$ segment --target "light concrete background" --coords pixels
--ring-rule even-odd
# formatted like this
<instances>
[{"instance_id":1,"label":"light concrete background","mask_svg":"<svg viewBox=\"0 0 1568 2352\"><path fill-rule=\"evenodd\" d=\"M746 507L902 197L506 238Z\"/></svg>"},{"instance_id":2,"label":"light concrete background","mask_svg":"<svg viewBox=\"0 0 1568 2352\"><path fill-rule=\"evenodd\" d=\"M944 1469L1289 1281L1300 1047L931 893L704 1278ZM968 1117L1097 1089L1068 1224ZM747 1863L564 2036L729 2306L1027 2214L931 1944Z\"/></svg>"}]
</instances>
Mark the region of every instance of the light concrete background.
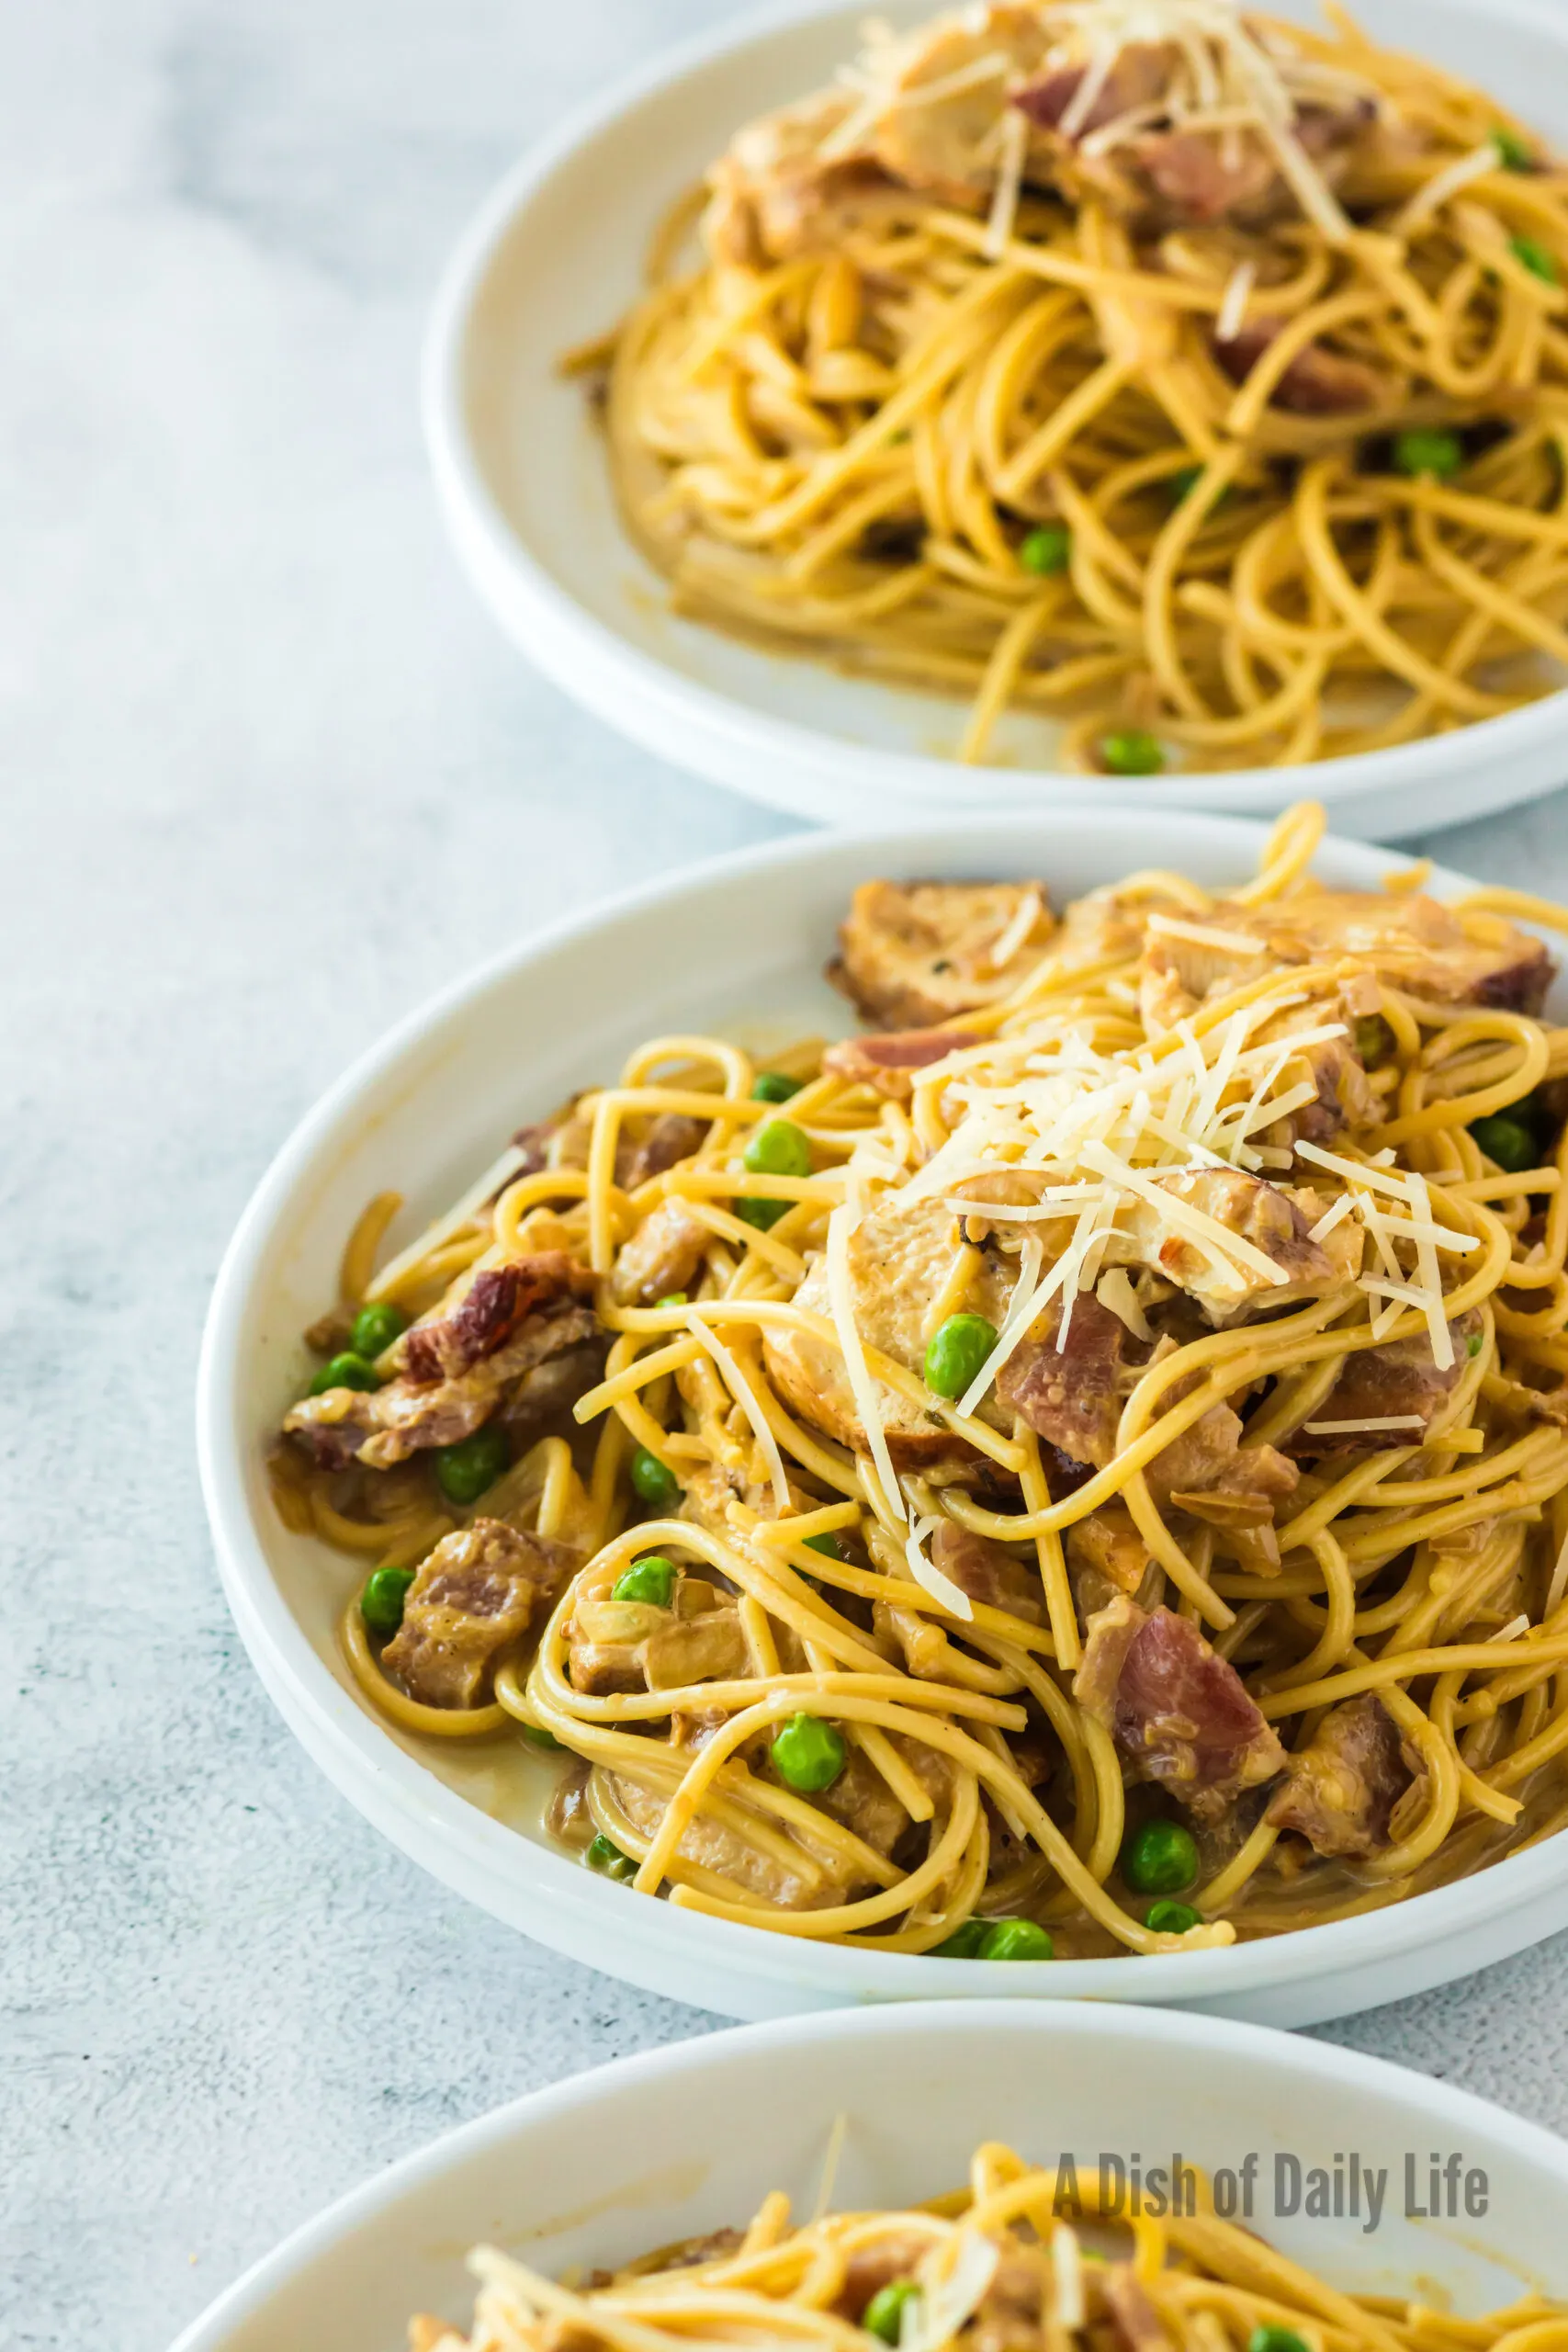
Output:
<instances>
[{"instance_id":1,"label":"light concrete background","mask_svg":"<svg viewBox=\"0 0 1568 2352\"><path fill-rule=\"evenodd\" d=\"M241 2267L367 2171L520 2089L714 2022L553 1960L460 1904L384 1848L292 1746L239 1650L211 1564L192 1464L191 1390L201 1317L222 1246L252 1186L286 1131L348 1059L439 983L559 911L650 872L766 836L783 822L653 764L532 677L473 604L440 539L415 427L415 351L438 265L472 204L521 146L619 68L727 12L702 0L17 0L0 15L0 721L6 781L0 1378L7 1408L0 1469L7 1599L0 1771L0 2338L22 2346L153 2352ZM1568 1939L1474 1980L1337 2028L1336 2035L1568 2125ZM1479 873L1568 894L1564 799L1445 837L1444 854Z\"/></svg>"}]
</instances>

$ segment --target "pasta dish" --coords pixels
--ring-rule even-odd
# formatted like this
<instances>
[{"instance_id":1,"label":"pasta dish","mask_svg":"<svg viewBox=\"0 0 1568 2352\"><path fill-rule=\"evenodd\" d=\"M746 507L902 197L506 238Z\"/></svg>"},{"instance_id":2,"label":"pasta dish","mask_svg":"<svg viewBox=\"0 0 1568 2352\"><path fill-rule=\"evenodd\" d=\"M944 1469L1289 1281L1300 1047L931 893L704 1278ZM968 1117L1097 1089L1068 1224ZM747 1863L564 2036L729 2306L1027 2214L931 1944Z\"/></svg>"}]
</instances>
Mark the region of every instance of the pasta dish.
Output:
<instances>
[{"instance_id":1,"label":"pasta dish","mask_svg":"<svg viewBox=\"0 0 1568 2352\"><path fill-rule=\"evenodd\" d=\"M874 23L830 86L745 126L657 238L653 285L615 332L568 358L602 396L622 514L685 615L853 669L969 699L961 756L981 761L1009 708L1061 721L1066 764L1123 775L1301 763L1395 745L1510 710L1559 684L1567 656L1568 173L1492 98L1428 63L1379 48L1332 4L1322 31L1237 10L1232 0L980 0L907 33Z\"/></svg>"},{"instance_id":2,"label":"pasta dish","mask_svg":"<svg viewBox=\"0 0 1568 2352\"><path fill-rule=\"evenodd\" d=\"M1564 2340L1568 2312L1537 2294L1480 2320L1464 2319L1393 2295L1347 2295L1215 2211L1201 2175L1190 2173L1192 2211L1162 2219L1148 2211L1120 2226L1097 2178L1032 2167L1007 2147L988 2143L975 2153L965 2188L908 2211L832 2212L795 2226L784 2194L769 2196L745 2232L729 2228L570 2287L537 2273L492 2247L477 2248L469 2263L480 2282L471 2335L423 2315L411 2324L410 2352L648 2352L694 2343L855 2349L870 2341L929 2352L1190 2352L1244 2344L1250 2352L1312 2352L1328 2343L1343 2352L1551 2351Z\"/></svg>"},{"instance_id":3,"label":"pasta dish","mask_svg":"<svg viewBox=\"0 0 1568 2352\"><path fill-rule=\"evenodd\" d=\"M417 1737L523 1741L541 1752L553 1835L630 1889L729 1920L882 1951L1017 1960L1198 1949L1335 1919L1449 1882L1560 1826L1568 1816L1568 1035L1542 1011L1554 965L1528 922L1568 926L1568 914L1496 888L1439 905L1410 869L1376 893L1329 890L1309 875L1323 812L1305 804L1280 820L1255 878L1222 894L1171 870L1136 873L1055 910L1047 879L863 884L846 912L832 975L867 1025L755 1061L723 1036L664 1035L512 1143L436 1223L375 1270L398 1195L372 1202L346 1248L342 1300L307 1335L318 1360L272 1451L278 1508L363 1564L342 1623L348 1664L375 1707Z\"/></svg>"}]
</instances>

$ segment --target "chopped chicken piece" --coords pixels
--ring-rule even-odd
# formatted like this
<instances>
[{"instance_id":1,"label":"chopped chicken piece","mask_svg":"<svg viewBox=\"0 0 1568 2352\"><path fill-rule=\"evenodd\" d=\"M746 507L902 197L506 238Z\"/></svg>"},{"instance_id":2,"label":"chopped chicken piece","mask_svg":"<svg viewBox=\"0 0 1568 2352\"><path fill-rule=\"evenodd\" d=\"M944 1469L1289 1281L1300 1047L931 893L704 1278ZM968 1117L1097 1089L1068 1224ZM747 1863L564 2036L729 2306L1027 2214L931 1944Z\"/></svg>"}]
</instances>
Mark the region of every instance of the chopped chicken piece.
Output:
<instances>
[{"instance_id":1,"label":"chopped chicken piece","mask_svg":"<svg viewBox=\"0 0 1568 2352\"><path fill-rule=\"evenodd\" d=\"M828 976L854 1003L866 1022L891 1030L927 1028L998 1002L1023 982L1052 944L1055 928L1043 885L1039 882L953 884L930 882L898 885L883 879L857 888L840 933L840 954ZM1006 951L999 965L993 959L998 947Z\"/></svg>"},{"instance_id":2,"label":"chopped chicken piece","mask_svg":"<svg viewBox=\"0 0 1568 2352\"><path fill-rule=\"evenodd\" d=\"M1219 1224L1270 1261L1287 1279L1276 1283L1252 1264L1223 1257L1216 1246L1197 1239L1147 1199L1134 1199L1122 1207L1117 1224L1126 1241L1113 1244L1109 1259L1147 1266L1188 1294L1217 1329L1236 1323L1261 1310L1283 1308L1323 1295L1358 1273L1363 1238L1360 1227L1344 1221L1320 1245L1309 1238L1309 1219L1287 1190L1230 1167L1205 1167L1156 1178L1157 1189ZM1315 1217L1323 1209L1309 1192Z\"/></svg>"},{"instance_id":3,"label":"chopped chicken piece","mask_svg":"<svg viewBox=\"0 0 1568 2352\"><path fill-rule=\"evenodd\" d=\"M822 151L845 126L859 102L846 90L834 88L743 127L708 176L710 198L702 226L705 242L716 261L756 268L837 244L847 232L897 210L901 191L864 146L835 158Z\"/></svg>"},{"instance_id":4,"label":"chopped chicken piece","mask_svg":"<svg viewBox=\"0 0 1568 2352\"><path fill-rule=\"evenodd\" d=\"M896 1197L871 1211L850 1238L849 1257L855 1320L864 1345L917 1373L924 1363L926 1314L951 1271L957 1244L953 1216L935 1201L903 1209ZM867 1439L839 1347L803 1331L768 1327L762 1338L769 1374L786 1403L812 1426L856 1451L867 1451ZM963 1464L973 1460L972 1449L951 1434L937 1416L878 1384L878 1403L893 1461L901 1468ZM1000 1325L1012 1278L1011 1272L986 1259L964 1305ZM813 1262L794 1300L799 1307L831 1317L831 1303L825 1259Z\"/></svg>"},{"instance_id":5,"label":"chopped chicken piece","mask_svg":"<svg viewBox=\"0 0 1568 2352\"><path fill-rule=\"evenodd\" d=\"M668 1606L579 1594L568 1631L569 1670L574 1689L593 1695L632 1690L676 1690L707 1681L728 1681L748 1672L750 1656L735 1600L703 1577L682 1572Z\"/></svg>"},{"instance_id":6,"label":"chopped chicken piece","mask_svg":"<svg viewBox=\"0 0 1568 2352\"><path fill-rule=\"evenodd\" d=\"M1243 1444L1245 1430L1239 1415L1227 1404L1215 1404L1150 1462L1145 1475L1156 1501L1182 1498L1179 1507L1224 1524L1213 1508L1223 1497L1248 1504L1247 1520L1260 1523L1271 1518L1274 1503L1293 1492L1300 1479L1295 1464L1271 1445ZM1165 1399L1168 1409L1179 1400L1182 1384Z\"/></svg>"},{"instance_id":7,"label":"chopped chicken piece","mask_svg":"<svg viewBox=\"0 0 1568 2352\"><path fill-rule=\"evenodd\" d=\"M498 1272L518 1273L507 1317L496 1314L490 1293L482 1311L466 1315L467 1301L441 1324L417 1324L401 1341L419 1365L461 1361L479 1340L491 1350L447 1376L415 1376L408 1370L381 1388L332 1387L321 1397L302 1397L281 1424L325 1470L344 1470L352 1460L380 1471L434 1446L455 1446L521 1394L525 1378L555 1357L579 1352L601 1337L593 1309L572 1302L592 1293L592 1275L558 1248Z\"/></svg>"},{"instance_id":8,"label":"chopped chicken piece","mask_svg":"<svg viewBox=\"0 0 1568 2352\"><path fill-rule=\"evenodd\" d=\"M888 1856L909 1825L909 1816L903 1804L862 1750L850 1746L843 1769L829 1788L817 1796L820 1808L878 1853Z\"/></svg>"},{"instance_id":9,"label":"chopped chicken piece","mask_svg":"<svg viewBox=\"0 0 1568 2352\"><path fill-rule=\"evenodd\" d=\"M1289 1759L1287 1778L1269 1804L1268 1818L1275 1826L1302 1834L1320 1857L1363 1857L1386 1849L1393 1840L1393 1819L1412 1792L1426 1786L1420 1752L1404 1738L1380 1698L1370 1692L1333 1708L1324 1718L1309 1746Z\"/></svg>"},{"instance_id":10,"label":"chopped chicken piece","mask_svg":"<svg viewBox=\"0 0 1568 2352\"><path fill-rule=\"evenodd\" d=\"M1105 1579L1109 1587L1135 1595L1150 1565L1147 1547L1127 1508L1120 1503L1108 1504L1070 1526L1066 1532L1066 1546L1069 1563L1077 1571L1091 1570Z\"/></svg>"},{"instance_id":11,"label":"chopped chicken piece","mask_svg":"<svg viewBox=\"0 0 1568 2352\"><path fill-rule=\"evenodd\" d=\"M570 1415L574 1404L603 1378L606 1348L605 1335L599 1333L585 1342L548 1357L524 1374L501 1405L498 1417L516 1450L524 1450L537 1436Z\"/></svg>"},{"instance_id":12,"label":"chopped chicken piece","mask_svg":"<svg viewBox=\"0 0 1568 2352\"><path fill-rule=\"evenodd\" d=\"M890 2283L911 2277L930 2247L930 2237L913 2231L901 2238L897 2235L880 2236L874 2244L851 2252L845 2264L843 2278L831 2309L839 2315L858 2324L874 2297Z\"/></svg>"},{"instance_id":13,"label":"chopped chicken piece","mask_svg":"<svg viewBox=\"0 0 1568 2352\"><path fill-rule=\"evenodd\" d=\"M858 1884L837 1849L826 1843L802 1854L802 1869L794 1872L772 1854L761 1851L728 1826L700 1814L683 1830L677 1851L681 1860L698 1869L732 1880L743 1894L789 1911L832 1906L848 1899ZM654 1837L667 1809L668 1797L630 1779L623 1770L607 1775L613 1794L633 1828L647 1840ZM817 1863L820 1875L813 1875L810 1864Z\"/></svg>"},{"instance_id":14,"label":"chopped chicken piece","mask_svg":"<svg viewBox=\"0 0 1568 2352\"><path fill-rule=\"evenodd\" d=\"M490 1677L501 1654L526 1633L539 1601L552 1602L581 1561L577 1551L490 1518L481 1518L441 1539L423 1563L408 1592L400 1628L382 1652L382 1666L400 1678L415 1701L450 1710L474 1708L488 1697Z\"/></svg>"},{"instance_id":15,"label":"chopped chicken piece","mask_svg":"<svg viewBox=\"0 0 1568 2352\"><path fill-rule=\"evenodd\" d=\"M643 1219L619 1251L610 1279L611 1295L618 1306L652 1305L671 1292L686 1289L698 1270L712 1235L681 1198L673 1196L665 1199Z\"/></svg>"},{"instance_id":16,"label":"chopped chicken piece","mask_svg":"<svg viewBox=\"0 0 1568 2352\"><path fill-rule=\"evenodd\" d=\"M1231 1665L1220 1657L1195 1625L1163 1607L1146 1614L1121 1595L1090 1621L1084 1657L1074 1682L1074 1694L1086 1710L1108 1727L1135 1777L1156 1781L1201 1818L1218 1818L1243 1792L1273 1779L1286 1765L1286 1754Z\"/></svg>"},{"instance_id":17,"label":"chopped chicken piece","mask_svg":"<svg viewBox=\"0 0 1568 2352\"><path fill-rule=\"evenodd\" d=\"M959 1030L930 1030L922 1029L850 1038L829 1046L823 1057L822 1069L855 1083L864 1083L891 1100L909 1101L913 1095L913 1072L929 1067L979 1041L974 1033Z\"/></svg>"},{"instance_id":18,"label":"chopped chicken piece","mask_svg":"<svg viewBox=\"0 0 1568 2352\"><path fill-rule=\"evenodd\" d=\"M739 1504L753 1517L773 1521L779 1517L777 1500L771 1479L761 1485L747 1479L742 1473L710 1462L686 1472L681 1515L726 1541L745 1536L746 1530L733 1508ZM818 1498L810 1496L795 1478L788 1481L793 1511L803 1514L821 1507Z\"/></svg>"},{"instance_id":19,"label":"chopped chicken piece","mask_svg":"<svg viewBox=\"0 0 1568 2352\"><path fill-rule=\"evenodd\" d=\"M1472 1310L1449 1323L1454 1361L1445 1370L1437 1364L1427 1331L1348 1355L1332 1390L1288 1442L1292 1454L1306 1459L1420 1443L1438 1411L1456 1388L1467 1363L1469 1341L1482 1329L1480 1314ZM1420 1427L1390 1430L1320 1430L1315 1424L1418 1416Z\"/></svg>"},{"instance_id":20,"label":"chopped chicken piece","mask_svg":"<svg viewBox=\"0 0 1568 2352\"><path fill-rule=\"evenodd\" d=\"M1110 2263L1095 2269L1091 2279L1103 2300L1119 2352L1173 2352L1172 2340L1131 2264Z\"/></svg>"}]
</instances>

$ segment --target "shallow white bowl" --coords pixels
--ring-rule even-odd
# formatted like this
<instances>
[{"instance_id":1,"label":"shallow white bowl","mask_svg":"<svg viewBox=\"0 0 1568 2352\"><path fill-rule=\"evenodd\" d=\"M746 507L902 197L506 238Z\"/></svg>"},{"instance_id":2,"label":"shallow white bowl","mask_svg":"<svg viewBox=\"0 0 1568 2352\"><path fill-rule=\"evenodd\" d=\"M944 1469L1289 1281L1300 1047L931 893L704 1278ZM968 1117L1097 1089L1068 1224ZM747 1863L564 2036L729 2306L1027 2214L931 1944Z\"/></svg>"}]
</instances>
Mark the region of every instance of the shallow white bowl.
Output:
<instances>
[{"instance_id":1,"label":"shallow white bowl","mask_svg":"<svg viewBox=\"0 0 1568 2352\"><path fill-rule=\"evenodd\" d=\"M226 1255L209 1318L199 1377L198 1439L205 1496L229 1600L259 1673L292 1729L339 1789L400 1849L479 1905L556 1949L659 1992L737 2017L886 1998L970 1997L995 1991L995 1965L852 1951L750 1928L629 1894L550 1845L536 1824L552 1770L521 1741L418 1744L370 1711L339 1655L334 1627L359 1575L353 1561L285 1528L267 1494L263 1449L310 1368L300 1333L333 1295L343 1241L365 1201L385 1188L407 1196L389 1242L398 1247L459 1194L524 1118L546 1114L579 1086L604 1080L648 1035L727 1029L763 1051L792 1035L844 1031L849 1010L818 977L852 887L869 876L1043 876L1057 902L1142 865L1174 866L1218 886L1256 869L1263 829L1232 820L1109 811L1044 820L985 817L894 834L797 836L642 888L511 952L434 1000L354 1068L298 1130L262 1182ZM1009 1994L1179 2003L1292 2026L1315 2021L1450 1980L1568 1924L1568 1835L1514 1856L1474 1878L1364 1917L1234 1949L1161 1957L1010 1964ZM1324 878L1368 887L1388 869L1386 853L1330 842L1316 864ZM1438 872L1433 888L1456 893L1463 877Z\"/></svg>"},{"instance_id":2,"label":"shallow white bowl","mask_svg":"<svg viewBox=\"0 0 1568 2352\"><path fill-rule=\"evenodd\" d=\"M414 2309L466 2321L473 2292L461 2256L476 2240L495 2243L547 2273L624 2262L650 2248L747 2220L769 2189L784 2187L800 2214L812 2211L829 2133L840 2114L848 2120L831 2201L840 2210L906 2206L960 2184L976 2144L998 2137L1043 2163L1068 2154L1090 2175L1105 2153L1164 2166L1175 2154L1213 2174L1259 2157L1253 2227L1348 2291L1414 2293L1472 2316L1531 2290L1568 2294L1562 2217L1568 2188L1568 2145L1466 2094L1368 2057L1228 2022L1137 2009L1035 2007L989 2000L963 2010L931 2007L801 2019L736 2030L617 2063L500 2109L385 2171L300 2231L232 2288L173 2347L185 2352L393 2352ZM1390 2175L1388 2202L1375 2232L1357 2219L1275 2218L1274 2157L1342 2168L1350 2152ZM1487 2178L1490 2209L1484 2219L1407 2219L1402 2210L1406 2155L1423 2186L1429 2152L1455 2152Z\"/></svg>"},{"instance_id":3,"label":"shallow white bowl","mask_svg":"<svg viewBox=\"0 0 1568 2352\"><path fill-rule=\"evenodd\" d=\"M427 439L443 510L468 574L509 636L556 682L606 721L664 757L756 799L829 823L866 823L983 807L1049 811L1103 802L1269 815L1296 795L1300 775L1278 769L1104 780L1048 771L1055 734L1043 718L1014 715L998 733L998 763L974 770L954 763L963 706L750 646L670 614L663 582L631 543L617 518L604 451L580 387L555 373L557 356L608 328L636 296L651 227L753 114L821 85L854 50L865 0L824 0L775 10L669 55L574 119L511 172L481 209L451 262L428 334L423 394ZM1425 742L1325 763L1310 773L1341 832L1371 839L1456 821L1547 792L1568 778L1563 695ZM1370 0L1359 13L1371 34L1467 74L1562 142L1568 143L1568 11L1519 0ZM892 0L885 13L907 22L935 13L936 0ZM1280 0L1280 14L1314 16L1311 0Z\"/></svg>"}]
</instances>

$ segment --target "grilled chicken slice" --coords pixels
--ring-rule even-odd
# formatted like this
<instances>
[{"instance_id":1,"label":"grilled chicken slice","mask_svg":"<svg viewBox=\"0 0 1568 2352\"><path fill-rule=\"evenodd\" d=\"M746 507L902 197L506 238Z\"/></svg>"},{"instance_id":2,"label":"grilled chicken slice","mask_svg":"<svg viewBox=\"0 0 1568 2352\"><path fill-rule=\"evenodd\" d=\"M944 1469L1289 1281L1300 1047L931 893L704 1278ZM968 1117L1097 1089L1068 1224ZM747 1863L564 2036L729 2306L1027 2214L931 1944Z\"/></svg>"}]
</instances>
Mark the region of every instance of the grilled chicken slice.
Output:
<instances>
[{"instance_id":1,"label":"grilled chicken slice","mask_svg":"<svg viewBox=\"0 0 1568 2352\"><path fill-rule=\"evenodd\" d=\"M840 953L828 974L871 1025L892 1030L929 1027L997 1002L1019 986L1051 946L1055 928L1043 885L1038 882L956 884L924 882L902 885L884 880L868 882L856 889L840 934Z\"/></svg>"}]
</instances>

